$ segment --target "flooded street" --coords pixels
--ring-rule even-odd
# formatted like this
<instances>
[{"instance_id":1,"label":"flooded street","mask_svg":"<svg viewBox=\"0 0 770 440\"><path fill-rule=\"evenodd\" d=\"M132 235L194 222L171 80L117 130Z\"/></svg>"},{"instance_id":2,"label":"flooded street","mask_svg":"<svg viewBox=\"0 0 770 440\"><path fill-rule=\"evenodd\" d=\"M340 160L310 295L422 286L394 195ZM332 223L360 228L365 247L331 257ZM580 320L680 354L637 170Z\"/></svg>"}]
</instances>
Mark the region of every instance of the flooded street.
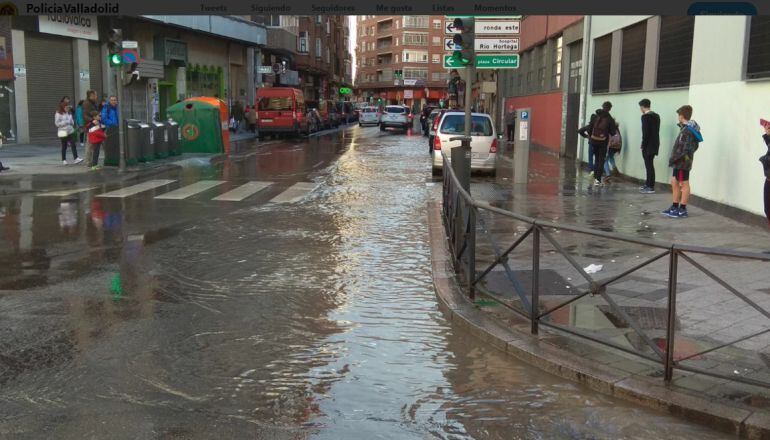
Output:
<instances>
[{"instance_id":1,"label":"flooded street","mask_svg":"<svg viewBox=\"0 0 770 440\"><path fill-rule=\"evenodd\" d=\"M440 181L432 181L424 136L356 127L341 133L278 143L240 160L213 165L203 162L120 186L100 186L66 195L45 193L67 189L61 185L35 193L1 198L0 343L0 438L196 439L219 438L304 439L720 439L726 435L592 391L534 369L453 328L440 313L432 286L427 218L427 201L440 198Z\"/></svg>"}]
</instances>

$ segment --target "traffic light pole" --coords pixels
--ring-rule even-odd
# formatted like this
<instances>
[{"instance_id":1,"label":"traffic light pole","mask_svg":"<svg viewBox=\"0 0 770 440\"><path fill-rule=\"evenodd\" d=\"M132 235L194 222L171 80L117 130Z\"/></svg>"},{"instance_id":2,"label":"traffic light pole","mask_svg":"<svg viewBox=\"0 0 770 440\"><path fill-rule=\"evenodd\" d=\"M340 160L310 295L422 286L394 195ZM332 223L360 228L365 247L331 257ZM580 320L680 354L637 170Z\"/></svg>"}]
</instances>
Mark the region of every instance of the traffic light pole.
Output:
<instances>
[{"instance_id":1,"label":"traffic light pole","mask_svg":"<svg viewBox=\"0 0 770 440\"><path fill-rule=\"evenodd\" d=\"M470 144L471 124L472 120L471 113L472 79L475 72L475 68L472 63L465 67L466 78L465 79L466 84L465 87L464 108L465 114L465 119L464 134L468 139L468 146L470 149Z\"/></svg>"},{"instance_id":2,"label":"traffic light pole","mask_svg":"<svg viewBox=\"0 0 770 440\"><path fill-rule=\"evenodd\" d=\"M124 74L122 69L119 67L115 69L118 106L118 130L119 152L119 172L126 172L126 162L124 129L123 116L121 108L123 101L123 88Z\"/></svg>"}]
</instances>

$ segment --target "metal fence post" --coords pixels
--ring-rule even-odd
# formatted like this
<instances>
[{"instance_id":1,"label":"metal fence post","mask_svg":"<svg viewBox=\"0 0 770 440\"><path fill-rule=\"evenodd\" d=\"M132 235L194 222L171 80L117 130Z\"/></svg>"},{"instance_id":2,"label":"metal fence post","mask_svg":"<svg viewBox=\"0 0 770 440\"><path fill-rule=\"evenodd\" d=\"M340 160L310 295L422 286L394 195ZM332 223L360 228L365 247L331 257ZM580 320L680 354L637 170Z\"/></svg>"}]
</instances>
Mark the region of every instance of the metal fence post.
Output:
<instances>
[{"instance_id":1,"label":"metal fence post","mask_svg":"<svg viewBox=\"0 0 770 440\"><path fill-rule=\"evenodd\" d=\"M540 257L540 229L538 225L534 223L532 236L533 240L532 269L532 282L531 305L530 317L531 321L531 333L537 336L539 329L539 279Z\"/></svg>"},{"instance_id":2,"label":"metal fence post","mask_svg":"<svg viewBox=\"0 0 770 440\"><path fill-rule=\"evenodd\" d=\"M469 208L469 232L467 238L467 250L466 250L468 258L468 280L469 296L472 301L475 297L475 292L474 281L476 276L475 261L476 235L476 215L475 208L471 205Z\"/></svg>"},{"instance_id":3,"label":"metal fence post","mask_svg":"<svg viewBox=\"0 0 770 440\"><path fill-rule=\"evenodd\" d=\"M673 376L675 340L676 310L677 265L678 257L678 252L673 246L670 252L669 269L668 292L667 326L666 337L666 346L664 368L664 379L667 383L671 382Z\"/></svg>"}]
</instances>

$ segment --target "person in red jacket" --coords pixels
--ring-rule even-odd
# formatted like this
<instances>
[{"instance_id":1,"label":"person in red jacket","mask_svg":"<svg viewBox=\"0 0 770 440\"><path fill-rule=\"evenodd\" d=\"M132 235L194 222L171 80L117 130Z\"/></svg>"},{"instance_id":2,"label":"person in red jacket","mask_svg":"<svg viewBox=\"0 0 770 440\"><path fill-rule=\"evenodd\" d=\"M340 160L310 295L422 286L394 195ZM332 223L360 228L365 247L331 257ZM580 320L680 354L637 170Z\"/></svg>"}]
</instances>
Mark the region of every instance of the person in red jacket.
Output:
<instances>
[{"instance_id":1,"label":"person in red jacket","mask_svg":"<svg viewBox=\"0 0 770 440\"><path fill-rule=\"evenodd\" d=\"M92 170L98 169L98 162L101 145L106 140L105 127L101 122L101 116L98 111L91 112L92 119L87 126L88 134L88 141L91 145L93 149L93 154L90 163L86 166L90 166Z\"/></svg>"}]
</instances>

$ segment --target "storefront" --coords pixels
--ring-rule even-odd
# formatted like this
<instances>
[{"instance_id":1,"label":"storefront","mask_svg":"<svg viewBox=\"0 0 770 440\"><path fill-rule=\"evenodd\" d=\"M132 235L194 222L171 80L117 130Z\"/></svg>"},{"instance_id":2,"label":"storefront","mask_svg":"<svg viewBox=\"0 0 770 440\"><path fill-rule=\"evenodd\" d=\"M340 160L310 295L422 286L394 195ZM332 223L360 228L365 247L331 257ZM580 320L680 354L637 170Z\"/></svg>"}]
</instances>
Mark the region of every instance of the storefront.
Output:
<instances>
[{"instance_id":1,"label":"storefront","mask_svg":"<svg viewBox=\"0 0 770 440\"><path fill-rule=\"evenodd\" d=\"M11 28L10 17L0 17L0 138L4 142L14 142L16 139L14 100L14 71L11 41Z\"/></svg>"}]
</instances>

